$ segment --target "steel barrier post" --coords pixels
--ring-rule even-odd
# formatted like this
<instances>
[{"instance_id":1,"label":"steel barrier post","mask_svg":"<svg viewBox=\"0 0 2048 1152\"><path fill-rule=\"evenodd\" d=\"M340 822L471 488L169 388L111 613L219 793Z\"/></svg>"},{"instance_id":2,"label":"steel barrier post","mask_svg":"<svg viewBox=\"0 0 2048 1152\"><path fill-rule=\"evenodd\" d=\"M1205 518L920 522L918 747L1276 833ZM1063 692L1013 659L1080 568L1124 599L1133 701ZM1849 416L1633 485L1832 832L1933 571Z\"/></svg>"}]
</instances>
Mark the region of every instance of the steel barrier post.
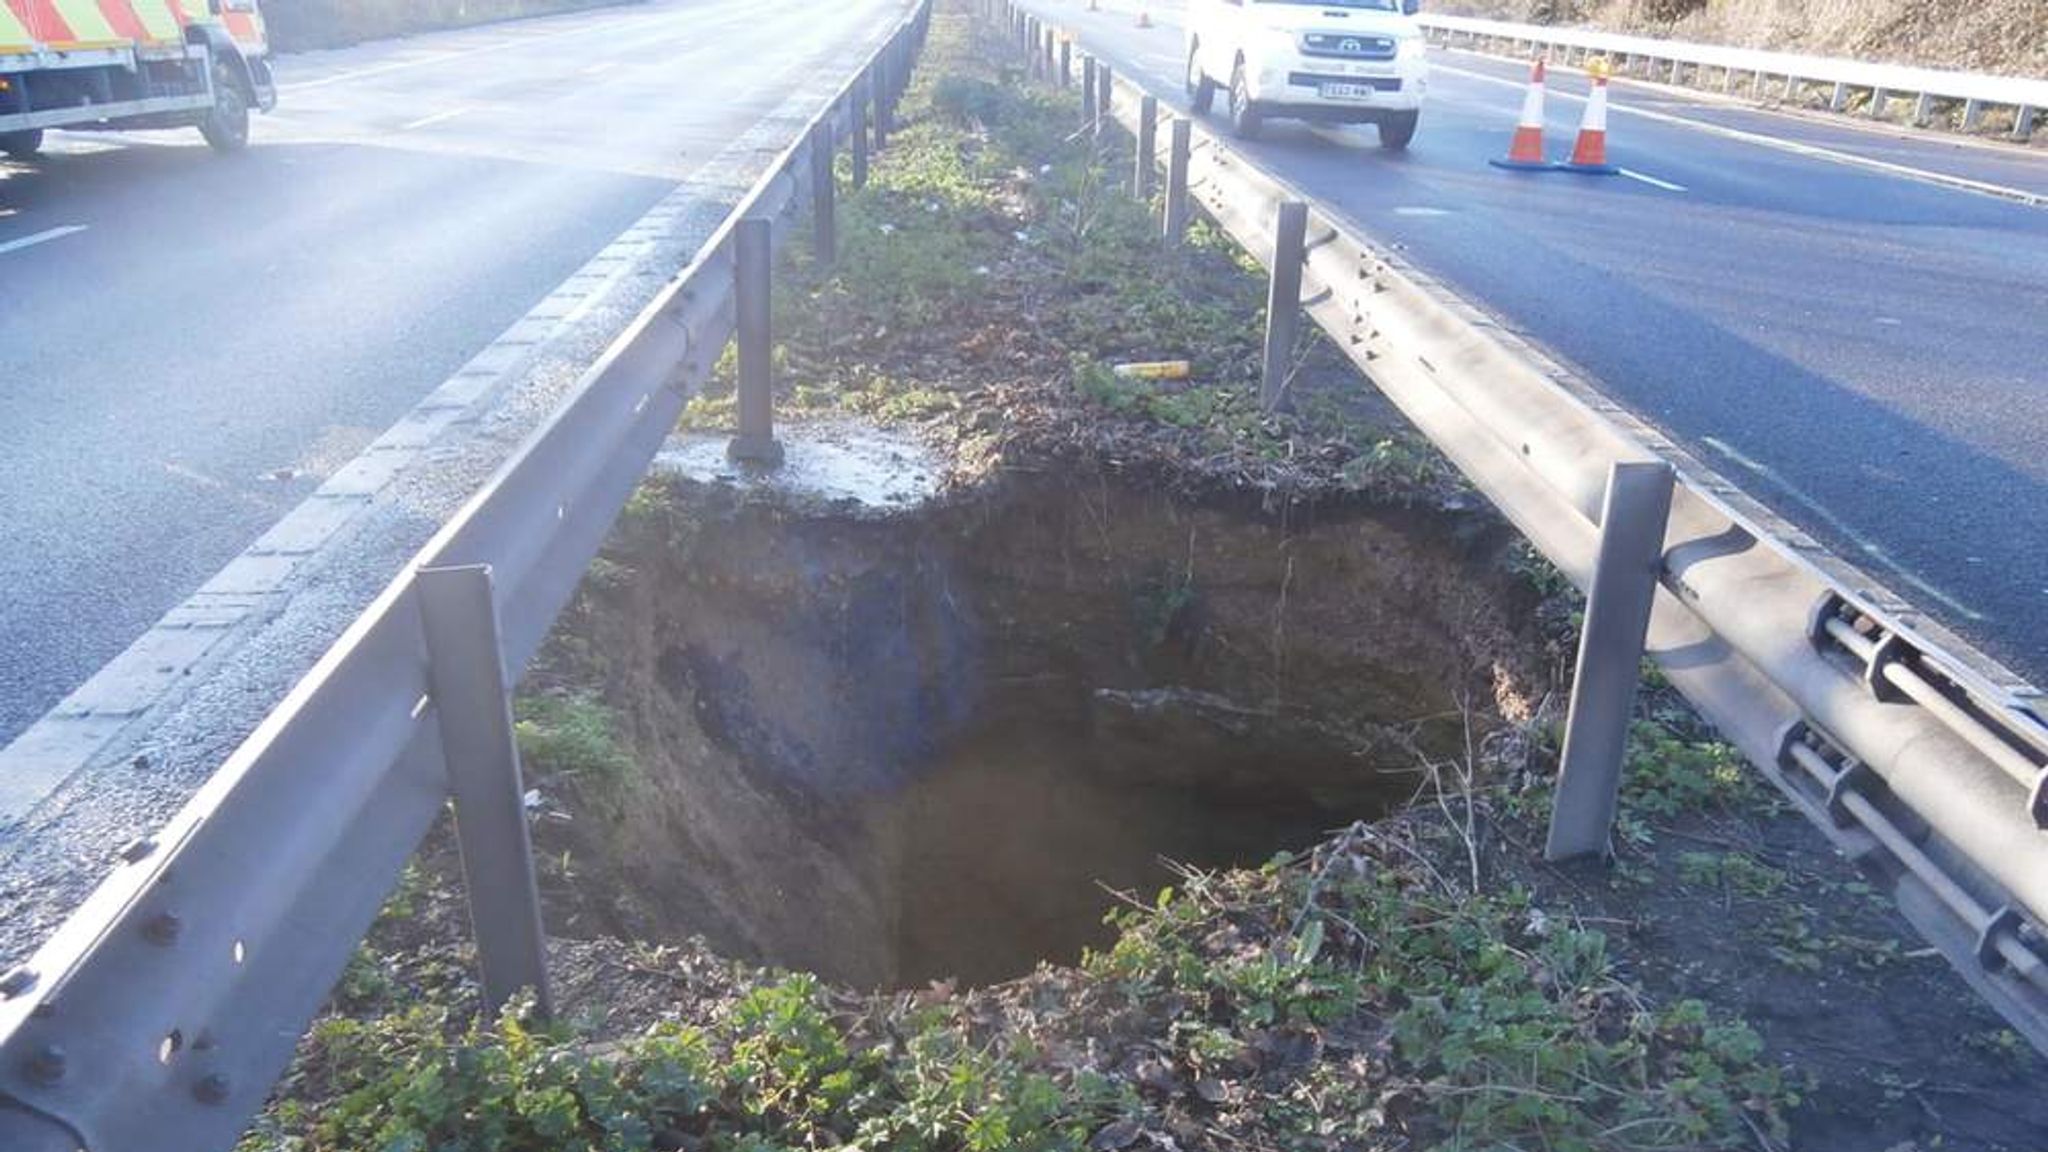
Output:
<instances>
[{"instance_id":1,"label":"steel barrier post","mask_svg":"<svg viewBox=\"0 0 2048 1152\"><path fill-rule=\"evenodd\" d=\"M1912 123L1916 126L1925 126L1932 120L1933 98L1930 94L1923 92L1917 96L1912 117Z\"/></svg>"},{"instance_id":2,"label":"steel barrier post","mask_svg":"<svg viewBox=\"0 0 2048 1152\"><path fill-rule=\"evenodd\" d=\"M864 188L868 182L869 154L869 113L870 109L869 82L865 77L856 82L853 95L852 134L850 142L852 187L856 191Z\"/></svg>"},{"instance_id":3,"label":"steel barrier post","mask_svg":"<svg viewBox=\"0 0 2048 1152\"><path fill-rule=\"evenodd\" d=\"M1158 104L1156 97L1148 94L1143 96L1140 103L1133 190L1135 198L1142 203L1149 203L1156 186L1156 155Z\"/></svg>"},{"instance_id":4,"label":"steel barrier post","mask_svg":"<svg viewBox=\"0 0 2048 1152\"><path fill-rule=\"evenodd\" d=\"M813 217L814 258L819 267L829 267L836 260L836 175L834 169L834 133L831 120L819 121L813 132L810 144L810 172L813 195L812 213Z\"/></svg>"},{"instance_id":5,"label":"steel barrier post","mask_svg":"<svg viewBox=\"0 0 2048 1152\"><path fill-rule=\"evenodd\" d=\"M1867 115L1874 119L1881 119L1885 115L1891 94L1885 89L1880 87L1873 90L1870 108Z\"/></svg>"},{"instance_id":6,"label":"steel barrier post","mask_svg":"<svg viewBox=\"0 0 2048 1152\"><path fill-rule=\"evenodd\" d=\"M1637 692L1651 610L1659 580L1674 483L1672 467L1662 461L1647 463L1616 462L1610 470L1594 574L1589 594L1566 729L1561 768L1546 845L1546 859L1555 860L1607 852L1618 799L1633 704Z\"/></svg>"},{"instance_id":7,"label":"steel barrier post","mask_svg":"<svg viewBox=\"0 0 2048 1152\"><path fill-rule=\"evenodd\" d=\"M552 1014L540 910L520 767L490 568L479 565L421 569L414 579L429 658L429 684L455 804L456 827L473 932L478 950L486 1012L493 1013L522 989L532 988L541 1014Z\"/></svg>"},{"instance_id":8,"label":"steel barrier post","mask_svg":"<svg viewBox=\"0 0 2048 1152\"><path fill-rule=\"evenodd\" d=\"M1094 57L1090 56L1083 60L1083 112L1084 128L1094 125L1098 119L1096 79L1099 67Z\"/></svg>"},{"instance_id":9,"label":"steel barrier post","mask_svg":"<svg viewBox=\"0 0 2048 1152\"><path fill-rule=\"evenodd\" d=\"M892 128L890 107L892 102L887 56L885 52L877 61L873 97L873 131L872 148L878 151L886 146L887 137Z\"/></svg>"},{"instance_id":10,"label":"steel barrier post","mask_svg":"<svg viewBox=\"0 0 2048 1152\"><path fill-rule=\"evenodd\" d=\"M1300 302L1306 247L1307 204L1300 201L1282 201L1277 211L1275 248L1271 270L1263 374L1260 398L1262 411L1273 412L1283 401L1302 314Z\"/></svg>"},{"instance_id":11,"label":"steel barrier post","mask_svg":"<svg viewBox=\"0 0 2048 1152\"><path fill-rule=\"evenodd\" d=\"M2034 107L2022 105L2016 111L2014 128L2012 134L2013 139L2021 141L2030 140L2037 115L2037 111Z\"/></svg>"},{"instance_id":12,"label":"steel barrier post","mask_svg":"<svg viewBox=\"0 0 2048 1152\"><path fill-rule=\"evenodd\" d=\"M1168 245L1179 245L1185 238L1188 221L1189 176L1192 124L1187 120L1176 116L1171 125L1167 189L1165 198L1163 234Z\"/></svg>"},{"instance_id":13,"label":"steel barrier post","mask_svg":"<svg viewBox=\"0 0 2048 1152\"><path fill-rule=\"evenodd\" d=\"M734 231L736 328L738 363L738 432L728 445L727 455L732 461L774 468L782 462L784 450L773 434L772 320L770 310L772 264L771 221L751 217L739 221Z\"/></svg>"},{"instance_id":14,"label":"steel barrier post","mask_svg":"<svg viewBox=\"0 0 2048 1152\"><path fill-rule=\"evenodd\" d=\"M1073 87L1074 77L1072 63L1072 41L1063 38L1059 44L1059 86L1063 89L1069 89Z\"/></svg>"},{"instance_id":15,"label":"steel barrier post","mask_svg":"<svg viewBox=\"0 0 2048 1152\"><path fill-rule=\"evenodd\" d=\"M1106 124L1112 120L1114 115L1114 81L1113 70L1105 60L1098 64L1096 78L1098 89L1096 104L1096 116L1093 122L1093 132L1099 137L1104 130Z\"/></svg>"}]
</instances>

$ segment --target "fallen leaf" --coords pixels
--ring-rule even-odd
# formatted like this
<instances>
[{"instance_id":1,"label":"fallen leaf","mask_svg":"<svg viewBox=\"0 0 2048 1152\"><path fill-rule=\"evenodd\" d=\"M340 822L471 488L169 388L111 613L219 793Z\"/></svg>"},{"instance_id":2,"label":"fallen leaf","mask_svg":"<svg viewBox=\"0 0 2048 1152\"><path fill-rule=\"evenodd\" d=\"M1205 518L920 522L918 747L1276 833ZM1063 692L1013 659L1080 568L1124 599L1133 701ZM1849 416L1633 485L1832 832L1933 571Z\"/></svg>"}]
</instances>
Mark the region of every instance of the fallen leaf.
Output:
<instances>
[{"instance_id":1,"label":"fallen leaf","mask_svg":"<svg viewBox=\"0 0 2048 1152\"><path fill-rule=\"evenodd\" d=\"M1142 1124L1134 1120L1126 1119L1113 1122L1100 1130L1089 1141L1090 1152L1119 1152L1135 1143L1143 1130Z\"/></svg>"}]
</instances>

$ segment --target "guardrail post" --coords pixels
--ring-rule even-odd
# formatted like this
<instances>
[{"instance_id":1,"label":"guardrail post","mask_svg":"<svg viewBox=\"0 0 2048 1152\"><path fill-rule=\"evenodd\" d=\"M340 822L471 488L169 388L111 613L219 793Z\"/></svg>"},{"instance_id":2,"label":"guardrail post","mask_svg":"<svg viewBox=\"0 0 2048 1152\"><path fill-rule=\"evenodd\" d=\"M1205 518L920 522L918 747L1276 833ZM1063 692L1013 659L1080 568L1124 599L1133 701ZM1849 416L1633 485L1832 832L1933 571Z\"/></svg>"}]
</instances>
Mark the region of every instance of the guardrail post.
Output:
<instances>
[{"instance_id":1,"label":"guardrail post","mask_svg":"<svg viewBox=\"0 0 2048 1152\"><path fill-rule=\"evenodd\" d=\"M1189 175L1192 125L1187 119L1176 117L1171 124L1167 190L1165 198L1163 234L1168 245L1179 245L1185 238L1188 221Z\"/></svg>"},{"instance_id":2,"label":"guardrail post","mask_svg":"<svg viewBox=\"0 0 2048 1152\"><path fill-rule=\"evenodd\" d=\"M1096 102L1096 116L1093 122L1094 135L1100 136L1104 130L1106 123L1112 121L1114 114L1114 77L1112 67L1106 62L1098 62L1096 77L1098 92Z\"/></svg>"},{"instance_id":3,"label":"guardrail post","mask_svg":"<svg viewBox=\"0 0 2048 1152\"><path fill-rule=\"evenodd\" d=\"M1156 97L1148 94L1142 97L1140 103L1133 188L1135 198L1142 203L1149 203L1156 186L1156 155L1158 104Z\"/></svg>"},{"instance_id":4,"label":"guardrail post","mask_svg":"<svg viewBox=\"0 0 2048 1152\"><path fill-rule=\"evenodd\" d=\"M1546 845L1547 860L1607 853L1617 805L1633 705L1639 682L1647 630L1658 584L1674 481L1671 466L1661 463L1615 463L1610 470L1595 571L1589 595L1567 723L1560 775Z\"/></svg>"},{"instance_id":5,"label":"guardrail post","mask_svg":"<svg viewBox=\"0 0 2048 1152\"><path fill-rule=\"evenodd\" d=\"M1284 398L1302 314L1300 302L1306 247L1307 204L1291 200L1279 204L1276 221L1276 239L1269 286L1269 299L1260 406L1266 413L1276 410Z\"/></svg>"},{"instance_id":6,"label":"guardrail post","mask_svg":"<svg viewBox=\"0 0 2048 1152\"><path fill-rule=\"evenodd\" d=\"M1891 94L1885 89L1880 87L1874 89L1868 114L1873 119L1883 119Z\"/></svg>"},{"instance_id":7,"label":"guardrail post","mask_svg":"<svg viewBox=\"0 0 2048 1152\"><path fill-rule=\"evenodd\" d=\"M1982 103L1975 99L1968 99L1965 103L1961 124L1961 130L1966 133L1976 132L1981 126L1983 108Z\"/></svg>"},{"instance_id":8,"label":"guardrail post","mask_svg":"<svg viewBox=\"0 0 2048 1152\"><path fill-rule=\"evenodd\" d=\"M749 218L739 221L734 234L737 356L738 362L738 432L728 445L727 454L732 461L772 468L781 464L784 450L773 434L772 318L770 312L772 265L771 224L769 220Z\"/></svg>"},{"instance_id":9,"label":"guardrail post","mask_svg":"<svg viewBox=\"0 0 2048 1152\"><path fill-rule=\"evenodd\" d=\"M852 131L850 142L852 187L857 191L864 188L868 182L869 154L869 81L865 77L856 83L853 96Z\"/></svg>"},{"instance_id":10,"label":"guardrail post","mask_svg":"<svg viewBox=\"0 0 2048 1152\"><path fill-rule=\"evenodd\" d=\"M1834 83L1829 100L1829 111L1840 112L1845 106L1848 99L1848 88L1846 84L1838 81Z\"/></svg>"},{"instance_id":11,"label":"guardrail post","mask_svg":"<svg viewBox=\"0 0 2048 1152\"><path fill-rule=\"evenodd\" d=\"M1933 97L1929 93L1920 93L1916 100L1912 120L1914 126L1925 126L1932 120Z\"/></svg>"},{"instance_id":12,"label":"guardrail post","mask_svg":"<svg viewBox=\"0 0 2048 1152\"><path fill-rule=\"evenodd\" d=\"M420 569L414 580L429 658L429 685L454 798L456 826L472 928L478 952L486 1013L493 1013L523 989L532 988L541 1014L552 1014L539 900L524 802L524 790L489 566Z\"/></svg>"},{"instance_id":13,"label":"guardrail post","mask_svg":"<svg viewBox=\"0 0 2048 1152\"><path fill-rule=\"evenodd\" d=\"M885 52L877 61L874 77L872 144L874 150L879 150L886 146L887 137L892 128L890 109L892 104L888 57Z\"/></svg>"},{"instance_id":14,"label":"guardrail post","mask_svg":"<svg viewBox=\"0 0 2048 1152\"><path fill-rule=\"evenodd\" d=\"M1095 124L1098 118L1096 77L1098 72L1098 64L1093 56L1084 58L1082 90L1084 127Z\"/></svg>"},{"instance_id":15,"label":"guardrail post","mask_svg":"<svg viewBox=\"0 0 2048 1152\"><path fill-rule=\"evenodd\" d=\"M810 168L813 196L812 212L813 220L814 258L819 267L829 267L836 260L836 176L834 168L834 131L830 120L821 120L814 128L810 144Z\"/></svg>"},{"instance_id":16,"label":"guardrail post","mask_svg":"<svg viewBox=\"0 0 2048 1152\"><path fill-rule=\"evenodd\" d=\"M2014 131L2011 138L2021 141L2030 140L2038 111L2034 107L2022 105L2016 110Z\"/></svg>"},{"instance_id":17,"label":"guardrail post","mask_svg":"<svg viewBox=\"0 0 2048 1152\"><path fill-rule=\"evenodd\" d=\"M1070 40L1062 39L1059 44L1059 86L1063 89L1071 89L1074 81L1072 62L1072 52L1073 46Z\"/></svg>"}]
</instances>

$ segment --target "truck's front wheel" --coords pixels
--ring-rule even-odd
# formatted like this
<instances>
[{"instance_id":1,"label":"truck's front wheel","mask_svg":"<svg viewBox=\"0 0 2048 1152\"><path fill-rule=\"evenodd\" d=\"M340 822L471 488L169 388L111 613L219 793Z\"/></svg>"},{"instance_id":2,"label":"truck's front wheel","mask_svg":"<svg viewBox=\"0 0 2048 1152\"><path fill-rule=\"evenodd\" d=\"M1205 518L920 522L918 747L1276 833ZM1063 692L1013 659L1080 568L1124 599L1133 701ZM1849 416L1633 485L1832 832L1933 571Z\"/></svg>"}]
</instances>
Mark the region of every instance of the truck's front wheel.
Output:
<instances>
[{"instance_id":1,"label":"truck's front wheel","mask_svg":"<svg viewBox=\"0 0 2048 1152\"><path fill-rule=\"evenodd\" d=\"M1389 114L1378 123L1379 142L1384 150L1397 152L1407 149L1416 134L1419 122L1419 111L1409 111Z\"/></svg>"},{"instance_id":2,"label":"truck's front wheel","mask_svg":"<svg viewBox=\"0 0 2048 1152\"><path fill-rule=\"evenodd\" d=\"M1263 124L1263 115L1252 100L1244 61L1240 58L1235 65L1231 84L1229 113L1231 128L1234 135L1242 139L1252 139L1257 137Z\"/></svg>"},{"instance_id":3,"label":"truck's front wheel","mask_svg":"<svg viewBox=\"0 0 2048 1152\"><path fill-rule=\"evenodd\" d=\"M41 150L44 140L44 132L39 129L0 133L0 153L10 156L26 158L34 155Z\"/></svg>"},{"instance_id":4,"label":"truck's front wheel","mask_svg":"<svg viewBox=\"0 0 2048 1152\"><path fill-rule=\"evenodd\" d=\"M225 68L217 67L214 74L215 102L199 129L211 148L220 153L232 153L245 148L249 140L250 119L248 103L236 78Z\"/></svg>"}]
</instances>

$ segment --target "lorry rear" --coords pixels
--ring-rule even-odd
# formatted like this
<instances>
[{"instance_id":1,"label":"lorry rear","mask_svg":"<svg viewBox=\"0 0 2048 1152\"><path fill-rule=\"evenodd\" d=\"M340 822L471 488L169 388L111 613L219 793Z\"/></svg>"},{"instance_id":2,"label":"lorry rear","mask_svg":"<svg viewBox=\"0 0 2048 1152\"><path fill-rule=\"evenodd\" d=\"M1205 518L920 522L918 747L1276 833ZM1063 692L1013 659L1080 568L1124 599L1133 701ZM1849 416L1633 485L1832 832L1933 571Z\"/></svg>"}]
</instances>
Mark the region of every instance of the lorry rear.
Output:
<instances>
[{"instance_id":1,"label":"lorry rear","mask_svg":"<svg viewBox=\"0 0 2048 1152\"><path fill-rule=\"evenodd\" d=\"M47 129L107 130L197 127L217 150L233 151L247 144L250 109L270 110L277 103L266 30L256 0L0 0L0 151L19 156L36 152Z\"/></svg>"}]
</instances>

